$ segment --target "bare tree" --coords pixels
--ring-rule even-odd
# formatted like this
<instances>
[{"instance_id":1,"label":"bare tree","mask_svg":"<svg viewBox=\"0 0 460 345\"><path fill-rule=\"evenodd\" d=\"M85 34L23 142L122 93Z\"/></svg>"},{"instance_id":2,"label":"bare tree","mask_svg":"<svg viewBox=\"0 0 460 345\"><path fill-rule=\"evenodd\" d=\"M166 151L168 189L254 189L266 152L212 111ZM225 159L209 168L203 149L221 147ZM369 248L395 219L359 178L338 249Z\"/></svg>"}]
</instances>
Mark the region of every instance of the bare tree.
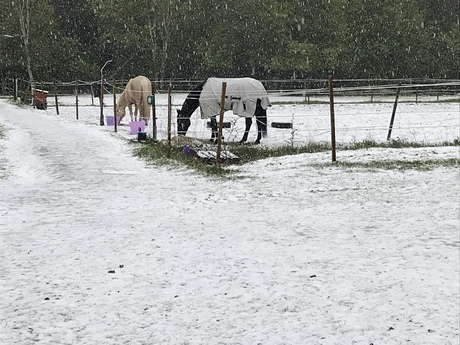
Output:
<instances>
[{"instance_id":1,"label":"bare tree","mask_svg":"<svg viewBox=\"0 0 460 345\"><path fill-rule=\"evenodd\" d=\"M163 78L168 57L169 48L172 32L174 30L176 23L177 8L172 8L172 2L168 0L151 2L149 14L149 31L151 43L149 46L153 60L158 63L155 75L155 79L159 80Z\"/></svg>"},{"instance_id":2,"label":"bare tree","mask_svg":"<svg viewBox=\"0 0 460 345\"><path fill-rule=\"evenodd\" d=\"M17 2L13 2L13 7L16 11L19 23L20 33L20 37L22 44L23 48L23 52L26 62L26 67L29 79L28 84L26 91L23 96L22 100L26 102L28 97L27 96L31 86L35 88L34 82L34 78L32 69L31 65L30 42L30 15L31 11L30 0L18 0Z\"/></svg>"}]
</instances>

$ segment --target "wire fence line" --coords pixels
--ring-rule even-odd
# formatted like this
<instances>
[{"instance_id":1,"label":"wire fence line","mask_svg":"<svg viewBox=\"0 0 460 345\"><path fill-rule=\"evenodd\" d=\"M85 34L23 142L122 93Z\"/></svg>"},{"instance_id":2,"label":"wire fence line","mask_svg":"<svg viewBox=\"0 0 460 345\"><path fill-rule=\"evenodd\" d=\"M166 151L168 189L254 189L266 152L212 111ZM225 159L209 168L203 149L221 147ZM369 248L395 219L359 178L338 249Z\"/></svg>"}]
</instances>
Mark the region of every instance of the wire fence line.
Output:
<instances>
[{"instance_id":1,"label":"wire fence line","mask_svg":"<svg viewBox=\"0 0 460 345\"><path fill-rule=\"evenodd\" d=\"M397 89L400 87L399 102L407 104L427 104L448 101L449 106L439 107L434 111L429 107L419 106L414 114L413 106L409 111L402 105L398 106L395 124L393 128L395 137L411 137L423 142L431 132L438 132L439 140L459 140L460 81L435 81L426 84L419 81L401 85L400 80L386 80L386 84L364 85L351 85L370 82L369 80L334 81L334 97L337 104L335 111L337 139L341 143L357 138L386 138ZM291 123L293 128L287 129L272 128L271 133L281 142L328 141L331 133L328 90L326 88L304 89L282 89L274 88L266 90L273 106L268 110L269 125L274 122ZM90 122L99 117L100 99L93 97L92 84L101 82L75 80L68 82L59 82L37 83L37 88L49 89L48 112L58 103L59 107L68 108L65 113L71 113L73 108L86 107L80 114L80 119L88 118ZM113 91L115 87L115 99L123 90L128 80L119 80L105 83L104 93L105 95L103 108L106 116L113 114L114 98ZM166 131L168 114L167 91L156 88L156 113L159 131ZM204 138L210 134L204 118L200 119L199 109L197 115L193 115L191 129L194 135ZM240 135L244 130L244 118L225 116L227 122L230 117L231 127L227 132L226 137ZM190 89L173 88L172 99L173 108L181 106ZM177 125L174 108L172 119L173 136ZM267 83L282 85L290 81L271 81ZM184 81L183 86L197 85L190 81ZM324 83L324 80L317 80L316 83Z\"/></svg>"}]
</instances>

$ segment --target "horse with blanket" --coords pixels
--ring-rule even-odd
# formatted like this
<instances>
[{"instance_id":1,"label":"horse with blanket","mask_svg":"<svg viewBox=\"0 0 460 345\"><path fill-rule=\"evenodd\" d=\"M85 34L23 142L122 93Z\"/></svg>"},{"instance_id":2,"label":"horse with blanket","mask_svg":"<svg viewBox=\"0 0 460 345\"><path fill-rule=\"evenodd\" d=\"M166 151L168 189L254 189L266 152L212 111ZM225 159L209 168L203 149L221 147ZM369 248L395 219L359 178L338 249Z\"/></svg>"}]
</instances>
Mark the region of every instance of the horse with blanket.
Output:
<instances>
[{"instance_id":1,"label":"horse with blanket","mask_svg":"<svg viewBox=\"0 0 460 345\"><path fill-rule=\"evenodd\" d=\"M217 125L216 116L220 114L222 86L223 81L227 83L224 108L225 111L232 110L233 114L246 118L246 127L243 137L240 142L246 142L252 122L252 116L256 118L258 133L255 143L260 143L261 138L266 136L267 132L267 115L266 110L270 103L267 92L261 82L255 79L246 77L247 78L209 78L198 85L189 93L181 108L177 110L177 126L179 135L186 135L188 129L191 123L190 118L194 111L200 106L202 118L210 118L212 132L211 141L217 140Z\"/></svg>"}]
</instances>

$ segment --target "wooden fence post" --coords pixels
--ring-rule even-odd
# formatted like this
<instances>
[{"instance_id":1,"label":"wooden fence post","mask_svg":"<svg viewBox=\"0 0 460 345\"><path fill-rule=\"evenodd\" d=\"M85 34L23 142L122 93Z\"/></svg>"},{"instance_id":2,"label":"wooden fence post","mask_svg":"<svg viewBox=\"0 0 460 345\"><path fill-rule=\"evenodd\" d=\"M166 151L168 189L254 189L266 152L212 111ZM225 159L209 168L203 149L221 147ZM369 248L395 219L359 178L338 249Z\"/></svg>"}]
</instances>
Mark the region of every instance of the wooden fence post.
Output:
<instances>
[{"instance_id":1,"label":"wooden fence post","mask_svg":"<svg viewBox=\"0 0 460 345\"><path fill-rule=\"evenodd\" d=\"M92 103L90 104L94 105L94 94L93 94L94 92L92 84L90 84L91 98ZM97 85L96 86L97 88Z\"/></svg>"},{"instance_id":2,"label":"wooden fence post","mask_svg":"<svg viewBox=\"0 0 460 345\"><path fill-rule=\"evenodd\" d=\"M222 137L223 121L225 109L225 100L227 84L226 82L222 82L221 104L219 123L218 132L218 138L216 157L216 164L219 169L221 165L221 155L222 141Z\"/></svg>"},{"instance_id":3,"label":"wooden fence post","mask_svg":"<svg viewBox=\"0 0 460 345\"><path fill-rule=\"evenodd\" d=\"M387 140L390 140L392 132L395 117L398 101L398 100L400 92L400 87L398 87L395 100L393 109L391 118L388 132L387 136Z\"/></svg>"},{"instance_id":4,"label":"wooden fence post","mask_svg":"<svg viewBox=\"0 0 460 345\"><path fill-rule=\"evenodd\" d=\"M168 125L167 130L168 150L168 158L170 157L171 153L171 120L172 100L171 98L172 86L170 83L168 86Z\"/></svg>"},{"instance_id":5,"label":"wooden fence post","mask_svg":"<svg viewBox=\"0 0 460 345\"><path fill-rule=\"evenodd\" d=\"M329 75L328 80L329 87L330 107L331 130L331 140L332 158L332 162L336 162L336 148L335 127L335 123L334 104L333 83L333 79L332 75Z\"/></svg>"},{"instance_id":6,"label":"wooden fence post","mask_svg":"<svg viewBox=\"0 0 460 345\"><path fill-rule=\"evenodd\" d=\"M104 86L103 88L103 77L101 72L101 76L100 93L99 97L100 101L100 126L104 126L105 125L104 121L103 106Z\"/></svg>"},{"instance_id":7,"label":"wooden fence post","mask_svg":"<svg viewBox=\"0 0 460 345\"><path fill-rule=\"evenodd\" d=\"M13 98L15 102L17 100L18 90L18 80L16 74L15 75L13 81Z\"/></svg>"},{"instance_id":8,"label":"wooden fence post","mask_svg":"<svg viewBox=\"0 0 460 345\"><path fill-rule=\"evenodd\" d=\"M78 80L76 77L75 82L75 89L76 105L76 118L78 121L79 117L79 112L78 105L79 101L78 96Z\"/></svg>"},{"instance_id":9,"label":"wooden fence post","mask_svg":"<svg viewBox=\"0 0 460 345\"><path fill-rule=\"evenodd\" d=\"M58 97L57 92L57 88L56 81L54 81L54 90L55 102L56 112L58 116L59 114Z\"/></svg>"},{"instance_id":10,"label":"wooden fence post","mask_svg":"<svg viewBox=\"0 0 460 345\"><path fill-rule=\"evenodd\" d=\"M152 105L151 103L152 109L152 139L156 141L157 139L157 127L156 118L155 99L155 84L152 82L151 86L152 90Z\"/></svg>"},{"instance_id":11,"label":"wooden fence post","mask_svg":"<svg viewBox=\"0 0 460 345\"><path fill-rule=\"evenodd\" d=\"M116 82L114 78L113 83L113 101L114 111L113 109L114 117L114 132L117 132L117 119L116 102Z\"/></svg>"}]
</instances>

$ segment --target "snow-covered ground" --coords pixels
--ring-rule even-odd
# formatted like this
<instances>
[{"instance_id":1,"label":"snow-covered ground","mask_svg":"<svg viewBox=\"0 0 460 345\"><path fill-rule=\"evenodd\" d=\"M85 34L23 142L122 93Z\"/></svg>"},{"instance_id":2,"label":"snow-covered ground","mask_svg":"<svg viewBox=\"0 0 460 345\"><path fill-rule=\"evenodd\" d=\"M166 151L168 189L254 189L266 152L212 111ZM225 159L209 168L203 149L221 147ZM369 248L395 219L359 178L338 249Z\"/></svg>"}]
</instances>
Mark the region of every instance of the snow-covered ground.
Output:
<instances>
[{"instance_id":1,"label":"snow-covered ground","mask_svg":"<svg viewBox=\"0 0 460 345\"><path fill-rule=\"evenodd\" d=\"M90 105L92 99L81 97L77 122L74 107L60 107L60 116L51 105L47 111L16 107L0 99L0 124L6 131L6 137L0 140L0 344L368 344L459 344L459 268L460 262L459 213L460 177L458 168L436 168L431 171L346 169L330 164L330 152L268 159L241 166L232 180L208 179L185 169L149 166L131 155L132 146L122 139L130 136L126 119L116 134L110 126L99 127L99 107ZM432 143L459 138L459 103L399 104L392 138ZM269 121L294 121L295 132L271 128L262 145L329 140L329 105L274 105L269 111ZM385 140L393 105L389 104L337 104L337 141ZM409 149L376 149L337 152L338 161L362 162L392 159L410 160L459 158L459 146ZM167 108L164 98L157 96L158 138L165 138ZM193 118L192 133L207 138L210 134L203 119ZM179 106L185 95L174 97L175 108ZM234 128L226 137L243 135ZM107 106L106 116L114 110Z\"/></svg>"}]
</instances>

